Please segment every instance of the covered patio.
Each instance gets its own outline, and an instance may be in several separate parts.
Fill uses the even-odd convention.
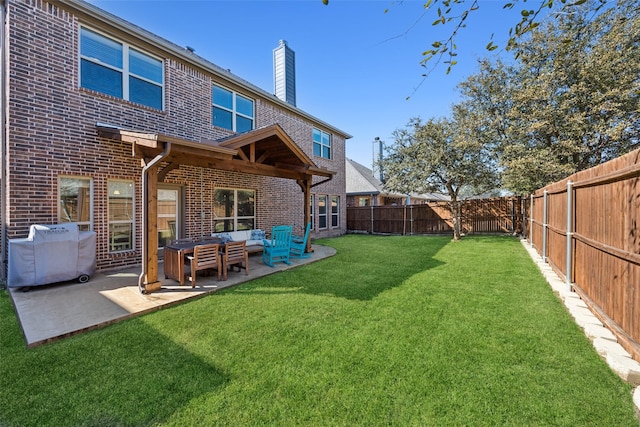
[[[267,266],[261,262],[259,255],[250,256],[250,274],[238,273],[230,273],[227,281],[220,281],[214,276],[198,278],[198,287],[192,289],[190,285],[181,286],[173,279],[164,279],[163,262],[158,263],[158,274],[162,279],[158,281],[160,285],[157,291],[151,294],[144,294],[139,291],[137,284],[139,267],[94,274],[89,282],[81,284],[74,281],[34,287],[25,293],[21,288],[8,288],[27,346],[32,347],[101,327],[210,294],[219,290],[235,286],[248,281],[324,259],[335,254],[335,249],[325,246],[313,245],[313,252],[309,258],[291,259],[292,265],[280,263],[273,267]]]
[[[142,170],[142,230],[141,259],[142,268],[138,280],[138,287],[141,293],[149,293],[159,291],[162,287],[158,270],[158,253],[157,200],[158,183],[162,183],[169,172],[184,165],[295,180],[302,192],[300,200],[304,210],[302,224],[310,222],[311,214],[308,201],[313,187],[332,179],[336,172],[323,168],[319,168],[278,124],[271,125],[248,132],[217,140],[204,140],[196,142],[159,133],[151,133],[120,128],[102,124],[96,124],[99,136],[108,140],[130,143],[133,157],[141,160]],[[312,252],[311,239],[307,240],[307,252]],[[290,218],[292,223],[301,219]]]

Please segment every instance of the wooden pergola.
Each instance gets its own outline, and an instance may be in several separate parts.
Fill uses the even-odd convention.
[[[106,125],[97,124],[98,134],[105,138],[130,143],[132,147],[132,156],[141,159],[143,204],[142,221],[142,270],[138,285],[143,294],[161,289],[158,274],[157,191],[159,182],[163,182],[169,172],[184,165],[290,179],[295,180],[301,188],[304,195],[304,222],[308,223],[310,219],[309,199],[312,187],[332,179],[336,172],[317,167],[314,163],[295,143],[278,124],[276,124],[215,141],[207,140],[196,142],[158,133],[152,133],[123,129]],[[313,176],[321,177],[321,181],[313,183]],[[311,251],[311,243],[309,238],[307,244],[307,251]]]

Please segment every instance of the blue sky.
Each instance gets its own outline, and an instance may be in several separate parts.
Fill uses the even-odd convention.
[[[268,92],[273,93],[273,50],[282,38],[295,51],[297,106],[308,113],[352,135],[346,143],[346,156],[371,168],[374,137],[379,137],[387,144],[393,144],[392,132],[396,129],[404,127],[412,117],[430,118],[449,115],[451,105],[459,100],[457,84],[476,71],[478,59],[489,55],[485,48],[493,33],[495,42],[504,45],[510,28],[518,22],[519,10],[507,12],[502,9],[504,1],[480,0],[480,8],[472,14],[457,40],[458,50],[458,63],[447,76],[442,64],[423,82],[421,75],[426,71],[420,66],[421,54],[435,40],[449,34],[453,24],[432,26],[436,16],[431,12],[422,18],[424,1],[399,1],[331,0],[327,7],[319,0],[89,0],[92,4],[179,45],[194,47],[197,54]],[[507,55],[499,49],[498,54]]]

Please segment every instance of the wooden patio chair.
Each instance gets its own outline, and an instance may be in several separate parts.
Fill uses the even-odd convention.
[[[221,280],[222,269],[219,244],[207,244],[203,245],[199,245],[195,246],[193,254],[187,256],[190,266],[190,275],[187,276],[188,280],[192,282],[192,288],[195,288],[197,275],[198,271],[204,271],[212,269],[216,269],[218,273],[218,280]]]
[[[309,237],[311,227],[311,223],[308,223],[305,232],[304,236],[299,236],[293,235],[292,237],[290,253],[290,257],[303,258],[308,258],[311,256],[306,252],[307,241]]]
[[[272,228],[271,236],[271,240],[264,239],[264,243],[262,259],[265,264],[273,268],[275,262],[283,262],[290,265],[289,256],[290,258],[292,226],[282,226],[276,226]]]
[[[248,275],[249,266],[248,259],[248,253],[246,249],[246,241],[239,241],[235,242],[231,241],[226,243],[223,258],[224,280],[227,280],[228,267],[237,266],[239,272],[243,267],[245,270],[245,274]]]

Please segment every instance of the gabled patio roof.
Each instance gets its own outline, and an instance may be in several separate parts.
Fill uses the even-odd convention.
[[[142,270],[139,281],[139,287],[142,292],[152,292],[160,288],[157,274],[158,266],[157,235],[157,187],[164,179],[169,172],[185,165],[296,180],[303,193],[304,224],[310,222],[310,210],[308,202],[312,186],[317,185],[331,179],[337,172],[318,167],[278,124],[268,126],[244,133],[217,140],[204,140],[197,142],[156,132],[147,132],[132,130],[101,124],[96,124],[98,135],[104,138],[130,143],[132,147],[132,155],[142,160],[142,190],[143,196],[142,229]],[[325,179],[312,184],[314,175]],[[311,250],[310,238],[307,242],[307,251]]]
[[[318,167],[285,132],[280,125],[276,124],[217,140],[202,139],[200,143],[163,134],[123,129],[106,125],[97,124],[99,135],[107,138],[131,143],[134,155],[144,160],[152,159],[164,152],[169,142],[171,148],[161,160],[167,164],[160,172],[160,182],[168,172],[182,165],[187,165],[247,173],[251,174],[301,180],[314,176],[319,176],[331,179],[337,172]]]

